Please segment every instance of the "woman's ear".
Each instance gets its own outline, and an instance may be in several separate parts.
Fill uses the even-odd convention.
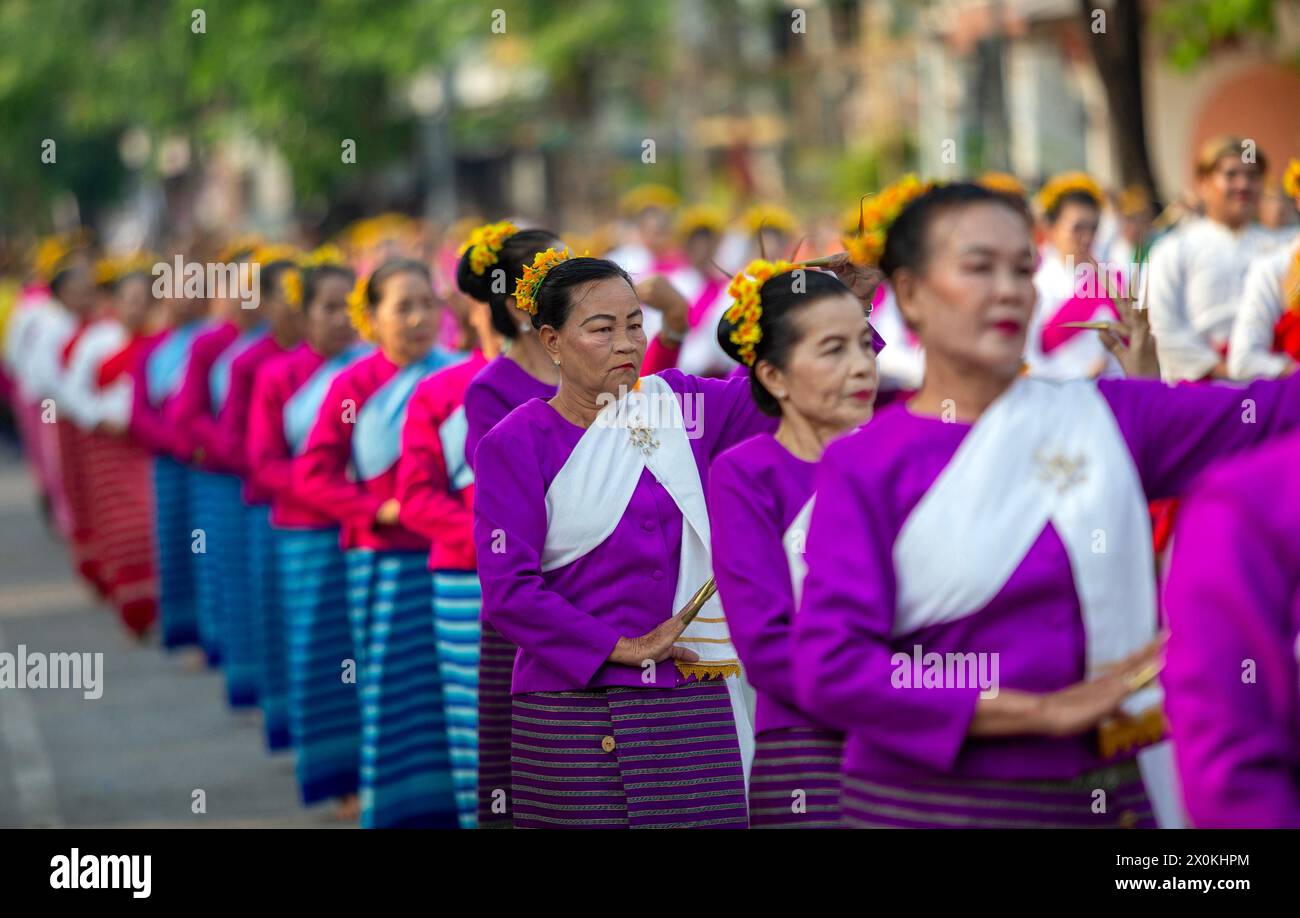
[[[559,332],[553,327],[549,325],[545,325],[538,330],[539,338],[547,355],[555,365],[559,365],[560,359],[560,351]]]
[[[788,395],[788,389],[785,373],[767,360],[760,360],[755,366],[755,374],[761,384],[775,399],[782,400]]]

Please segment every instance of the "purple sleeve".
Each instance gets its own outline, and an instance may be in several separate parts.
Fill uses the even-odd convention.
[[[705,456],[712,459],[728,449],[757,434],[775,432],[780,419],[762,414],[752,396],[747,376],[718,379],[693,376],[670,368],[658,374],[681,396],[684,420],[688,435],[701,441]]]
[[[1181,495],[1206,468],[1220,460],[1300,427],[1300,373],[1281,380],[1261,380],[1244,387],[1215,384],[1187,384],[1168,386],[1153,380],[1101,379],[1097,386],[1109,404],[1136,463],[1148,499],[1159,499]]]
[[[937,771],[950,771],[965,741],[978,699],[979,688],[894,688],[891,633],[895,614],[896,588],[892,554],[897,529],[880,509],[880,492],[889,493],[888,484],[863,471],[873,466],[855,455],[853,438],[830,446],[819,466],[815,501],[806,554],[808,568],[798,614],[794,618],[794,672],[796,696],[802,710],[821,723],[867,738],[871,745],[897,758]]]
[[[466,462],[472,470],[476,470],[476,452],[479,442],[504,416],[500,402],[487,386],[477,386],[472,384],[466,390],[464,400],[467,429],[465,443],[465,454]]]
[[[775,503],[770,492],[753,488],[739,461],[723,456],[711,471],[709,508],[711,520],[713,567],[730,634],[751,685],[787,706],[796,707],[793,677],[791,628],[794,614],[794,596]]]
[[[1295,533],[1277,531],[1242,502],[1243,482],[1232,485],[1216,480],[1186,500],[1181,513],[1166,597],[1171,632],[1163,681],[1184,799],[1193,824],[1201,828],[1300,828],[1300,764],[1297,760],[1297,739],[1287,728],[1297,722],[1300,677],[1285,618],[1295,599],[1295,558],[1286,546]]]
[[[480,442],[475,477],[474,537],[483,594],[483,618],[510,642],[528,651],[576,686],[586,686],[606,661],[621,635],[607,624],[573,606],[566,598],[546,587],[541,574],[541,554],[546,535],[545,483],[537,461],[544,445],[514,436],[511,431],[498,428]]]

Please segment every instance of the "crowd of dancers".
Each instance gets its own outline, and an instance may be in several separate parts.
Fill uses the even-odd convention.
[[[292,750],[303,804],[333,799],[366,827],[987,827],[1300,826],[1300,553],[1289,533],[1300,499],[1287,473],[1300,457],[1300,234],[1257,223],[1268,163],[1222,137],[1197,157],[1195,196],[1157,216],[1140,190],[1109,195],[1081,172],[1052,177],[1032,197],[1009,175],[939,183],[908,176],[861,201],[840,232],[801,239],[797,220],[779,207],[757,207],[733,227],[712,207],[681,207],[669,189],[645,185],[624,198],[627,235],[615,244],[508,221],[451,229],[441,241],[400,217],[373,218],[311,251],[246,239],[109,258],[84,237],[52,237],[40,247],[5,324],[6,389],[36,490],[76,569],[134,634],[221,668],[231,707],[259,706],[269,750]],[[229,265],[256,290],[204,288]],[[175,262],[193,282],[161,287],[157,265]],[[1300,208],[1300,161],[1283,178],[1286,192]]]

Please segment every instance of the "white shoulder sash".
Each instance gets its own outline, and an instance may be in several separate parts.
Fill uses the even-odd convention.
[[[1130,654],[1154,638],[1157,625],[1150,521],[1137,470],[1109,406],[1091,381],[1056,383],[1021,377],[980,417],[940,475],[906,520],[892,553],[899,587],[893,635],[906,635],[937,623],[957,620],[983,609],[1005,585],[1049,523],[1067,550],[1085,627],[1089,673]],[[1138,712],[1160,700],[1155,686],[1130,697],[1125,707]]]

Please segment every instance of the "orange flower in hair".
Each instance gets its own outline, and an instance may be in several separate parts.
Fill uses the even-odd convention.
[[[368,293],[368,278],[359,277],[347,300],[348,312],[351,323],[357,331],[360,338],[365,341],[374,341],[373,328],[369,320],[367,299]]]
[[[522,276],[517,280],[514,294],[517,306],[530,315],[536,315],[538,307],[536,300],[538,291],[545,278],[552,268],[570,258],[569,250],[548,249],[537,254],[530,265],[524,266]]]
[[[1300,197],[1300,159],[1292,159],[1289,164],[1282,181],[1282,186],[1285,193],[1292,198]]]
[[[295,310],[300,309],[302,304],[303,290],[301,271],[297,267],[286,270],[281,276],[281,283],[286,302]]]
[[[907,205],[935,187],[935,182],[921,181],[914,173],[908,173],[881,189],[879,193],[861,203],[859,228],[856,233],[846,236],[842,241],[852,261],[860,265],[876,265],[883,254],[887,232]]]
[[[1037,198],[1038,203],[1044,213],[1051,213],[1064,195],[1075,192],[1081,192],[1092,198],[1099,209],[1105,205],[1105,195],[1098,183],[1086,173],[1076,171],[1064,173],[1054,176],[1040,189]]]
[[[475,275],[482,276],[489,267],[498,262],[498,255],[508,238],[517,232],[515,225],[507,220],[480,226],[471,231],[469,237],[457,253],[463,255],[469,250],[470,267]]]
[[[732,327],[728,337],[732,344],[737,345],[739,358],[745,366],[752,367],[756,361],[755,348],[762,341],[761,316],[761,287],[772,277],[795,270],[798,265],[782,260],[773,262],[759,259],[751,262],[729,282],[727,293],[734,300],[724,314],[724,318]]]
[[[990,190],[1011,194],[1023,198],[1026,193],[1025,187],[1015,176],[1004,172],[990,171],[982,174],[977,181],[979,185]]]

